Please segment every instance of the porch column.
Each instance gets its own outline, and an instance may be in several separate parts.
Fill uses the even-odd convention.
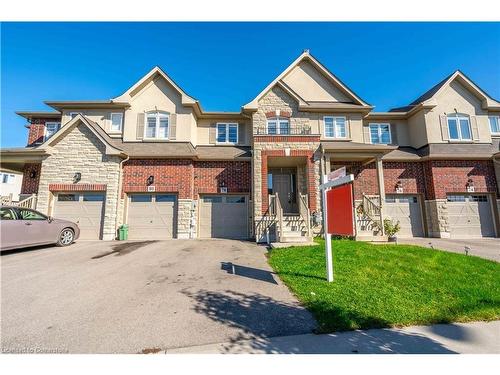
[[[377,181],[380,199],[380,218],[382,226],[381,230],[383,235],[385,234],[384,231],[383,224],[385,216],[385,190],[383,170],[382,156],[377,156],[376,159],[375,164],[376,162]]]

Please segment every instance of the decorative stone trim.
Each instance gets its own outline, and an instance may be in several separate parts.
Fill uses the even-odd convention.
[[[320,142],[320,135],[254,135],[254,142]]]
[[[290,118],[291,116],[291,112],[287,111],[279,110],[275,110],[273,111],[269,111],[265,113],[266,118],[280,117],[285,118]]]
[[[87,184],[89,183],[81,184],[62,184],[52,183],[50,184],[49,185],[49,191],[55,192],[60,191],[106,191],[108,185],[104,184]]]

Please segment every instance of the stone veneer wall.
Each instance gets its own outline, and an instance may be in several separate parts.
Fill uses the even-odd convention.
[[[85,125],[81,124],[72,129],[69,133],[53,146],[48,157],[42,163],[38,193],[37,209],[46,214],[52,214],[54,203],[52,194],[49,190],[49,184],[72,184],[76,172],[81,172],[81,181],[77,184],[106,184],[106,198],[102,233],[105,240],[110,240],[116,238],[116,230],[119,166],[121,158],[117,156],[108,156],[104,154],[106,148],[99,139]]]
[[[431,237],[446,238],[450,238],[449,229],[449,221],[447,209],[447,201],[444,199],[439,199],[435,200],[425,200],[425,218],[427,225],[428,236]]]

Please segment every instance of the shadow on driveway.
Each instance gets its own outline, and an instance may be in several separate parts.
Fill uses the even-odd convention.
[[[231,262],[221,262],[221,269],[225,271],[230,274],[237,276],[245,277],[256,280],[267,282],[274,284],[278,284],[274,278],[272,272],[270,271],[260,269],[241,265],[237,265]]]

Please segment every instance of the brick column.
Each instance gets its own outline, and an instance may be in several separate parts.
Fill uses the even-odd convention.
[[[312,151],[307,156],[307,179],[308,195],[309,203],[308,201],[310,211],[313,212],[317,210],[317,197],[318,191],[317,191],[315,171],[314,156]]]
[[[266,153],[262,151],[261,160],[261,188],[262,210],[262,214],[266,213],[269,207],[268,186],[267,182],[268,166],[268,158]]]

